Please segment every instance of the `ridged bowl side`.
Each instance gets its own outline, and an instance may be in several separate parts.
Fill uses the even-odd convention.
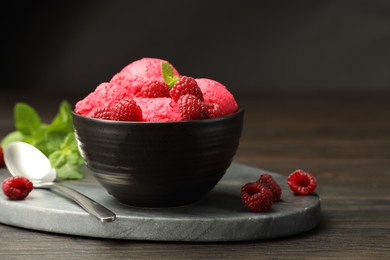
[[[95,177],[109,193],[122,203],[135,206],[150,207],[165,207],[185,205],[197,201],[210,191],[223,176],[230,165],[238,147],[243,125],[244,110],[241,109],[237,112],[227,116],[213,119],[163,123],[143,122],[127,122],[109,121],[89,118],[73,113],[73,118],[76,136],[79,143],[79,147],[87,167]]]

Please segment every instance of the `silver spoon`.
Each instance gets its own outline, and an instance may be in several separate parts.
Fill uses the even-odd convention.
[[[41,188],[51,190],[64,196],[74,201],[86,211],[97,218],[102,222],[111,222],[116,219],[116,215],[111,211],[90,198],[71,188],[59,183],[53,182],[56,178],[56,173],[54,168],[52,168],[49,160],[42,152],[32,145],[24,142],[15,142],[8,144],[4,152],[4,157],[5,163],[8,169],[13,176],[23,176],[29,179],[33,184],[34,188]]]

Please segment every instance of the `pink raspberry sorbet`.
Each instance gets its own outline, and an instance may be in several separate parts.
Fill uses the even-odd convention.
[[[161,65],[162,61],[169,62],[163,59],[149,58],[142,58],[142,59],[135,61],[131,63],[125,67],[118,73],[112,78],[110,82],[125,88],[129,91],[134,94],[138,92],[146,82],[151,80],[164,81],[162,74]],[[180,77],[180,75],[174,67],[174,74]]]
[[[170,122],[183,120],[177,103],[171,97],[151,98],[141,98],[135,96],[147,82],[153,80],[164,81],[161,68],[161,63],[167,60],[155,58],[143,58],[127,65],[108,82],[101,83],[94,91],[89,94],[83,99],[77,102],[74,109],[76,113],[86,116],[91,117],[96,109],[101,108],[110,109],[123,98],[128,98],[133,99],[142,110],[143,120],[149,122]],[[216,103],[222,107],[225,115],[233,113],[238,110],[238,104],[230,91],[222,84],[214,80],[203,78],[195,79],[203,94],[204,102]],[[180,73],[171,65],[173,69],[174,76],[181,77]]]
[[[205,102],[216,103],[220,105],[224,110],[226,115],[236,112],[238,108],[238,105],[234,97],[228,89],[222,84],[214,80],[203,78],[199,78],[195,80],[202,91]]]
[[[110,108],[122,99],[126,97],[132,98],[135,96],[126,89],[121,86],[111,83],[105,82],[100,84],[97,88],[86,97],[82,100],[78,101],[75,106],[75,112],[79,114],[91,117],[93,113],[96,108]]]

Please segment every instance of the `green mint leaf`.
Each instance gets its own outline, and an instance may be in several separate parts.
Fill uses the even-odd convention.
[[[34,131],[34,132],[29,135],[25,135],[24,139],[23,141],[28,143],[34,146],[47,156],[48,156],[49,152],[47,147],[48,143],[46,143],[47,137],[46,139],[47,133],[47,127],[49,127],[45,124],[41,124],[41,126]]]
[[[47,156],[54,152],[58,150],[63,142],[68,133],[73,132],[73,123],[71,115],[71,109],[69,103],[64,101],[59,105],[59,110],[57,114],[49,125],[43,124],[34,132],[30,135],[25,137],[24,141],[29,143],[33,145],[37,148],[43,153]]]
[[[11,132],[4,137],[1,142],[1,146],[2,146],[4,150],[9,143],[19,141],[23,141],[23,140],[25,136],[19,131],[13,131],[15,132]]]
[[[69,103],[65,101],[62,101],[59,107],[59,110],[50,125],[48,125],[42,136],[35,138],[36,141],[34,145],[39,149],[47,156],[56,151],[60,148],[65,138],[69,133],[73,133],[74,129],[73,128],[73,122],[71,114],[71,107]]]
[[[168,62],[164,61],[161,63],[162,69],[162,74],[165,82],[166,81],[168,80],[168,78],[172,78],[174,75],[174,71],[172,67]]]
[[[34,108],[24,103],[16,103],[14,110],[15,127],[16,131],[10,133],[3,138],[1,142],[3,148],[10,143],[16,141],[24,141],[34,146],[49,158],[51,164],[56,170],[58,177],[64,179],[79,179],[83,177],[83,170],[82,166],[84,161],[80,154],[74,132],[71,106],[68,102],[64,101],[59,105],[59,110],[57,114],[49,125],[43,123]]]
[[[83,177],[82,165],[84,162],[82,158],[78,149],[77,142],[73,132],[67,135],[65,139],[61,145],[60,149],[56,151],[49,155],[49,159],[51,163],[52,167],[56,168],[57,177],[61,179],[79,179]]]
[[[84,172],[83,174],[82,168],[77,165],[69,163],[67,163],[62,166],[63,167],[57,167],[56,170],[56,176],[60,179],[78,180],[83,178]]]
[[[48,130],[50,132],[62,132],[67,133],[73,131],[73,124],[71,112],[71,108],[70,104],[66,101],[62,101],[59,107],[59,110],[57,114],[54,118],[51,124],[49,125]]]
[[[48,126],[44,127],[46,128],[42,128],[42,130],[35,133],[35,135],[31,137],[31,140],[26,140],[35,146],[40,150],[47,156],[48,156],[52,153],[60,148],[65,138],[68,133],[62,132],[57,131],[51,132],[48,130]]]
[[[25,135],[30,135],[40,127],[42,123],[40,118],[38,114],[34,108],[25,103],[19,102],[15,104],[14,111],[15,128]]]
[[[178,80],[179,79],[177,75],[176,77],[174,74],[174,70],[173,68],[168,62],[164,61],[161,63],[162,67],[162,73],[164,80],[165,83],[171,88],[173,87]]]

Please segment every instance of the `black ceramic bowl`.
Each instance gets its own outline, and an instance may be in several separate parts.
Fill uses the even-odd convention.
[[[144,207],[167,207],[184,205],[198,201],[211,190],[223,176],[230,165],[238,147],[243,125],[244,110],[240,109],[235,113],[227,116],[211,119],[175,122],[125,122],[94,119],[73,113],[75,131],[81,153],[87,167],[106,190],[120,202],[128,205]]]

